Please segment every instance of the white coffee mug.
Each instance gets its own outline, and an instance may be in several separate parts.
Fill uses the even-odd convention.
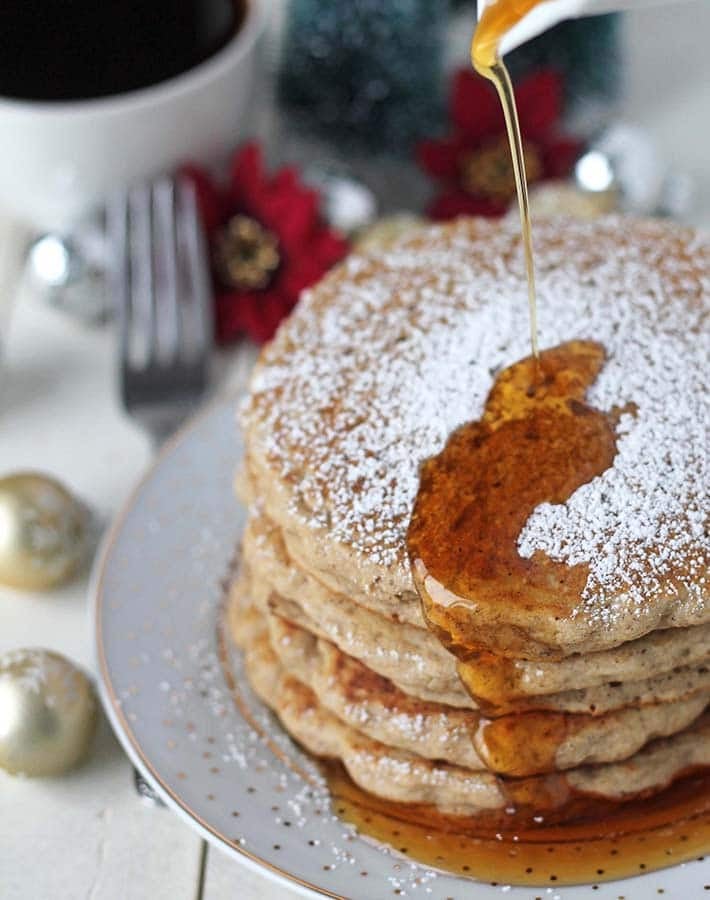
[[[269,0],[248,0],[246,16],[239,30],[225,46],[207,60],[180,75],[149,87],[109,97],[65,102],[19,101],[0,97],[0,215],[9,214],[37,229],[65,229],[100,203],[111,189],[168,170],[189,159],[209,164],[222,158],[248,131],[249,101],[257,74],[259,44],[266,23]]]

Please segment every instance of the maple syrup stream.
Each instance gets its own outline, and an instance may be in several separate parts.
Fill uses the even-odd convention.
[[[508,71],[499,54],[499,45],[506,32],[529,12],[541,0],[498,0],[485,9],[476,28],[471,47],[471,59],[473,67],[479,74],[492,82],[501,101],[511,153],[520,217],[527,278],[531,345],[534,358],[539,360],[535,275],[529,202],[522,138],[512,84]]]

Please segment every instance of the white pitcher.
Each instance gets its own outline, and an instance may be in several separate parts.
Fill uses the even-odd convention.
[[[680,1],[678,0],[543,0],[506,33],[501,42],[500,47],[501,56],[505,54],[564,20],[600,14],[633,9]],[[484,9],[496,3],[507,4],[512,0],[478,0],[478,14],[479,20]]]

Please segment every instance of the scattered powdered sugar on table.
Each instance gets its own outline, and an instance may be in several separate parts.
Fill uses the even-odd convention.
[[[479,418],[497,372],[529,354],[526,286],[517,228],[512,224],[462,223],[420,231],[377,258],[355,255],[302,300],[297,311],[264,354],[253,379],[251,397],[243,412],[250,455],[264,460],[292,489],[291,513],[336,540],[353,546],[372,563],[407,570],[405,538],[422,460],[440,451],[451,432],[464,422]],[[675,590],[699,609],[706,594],[708,480],[708,332],[710,243],[689,231],[653,223],[638,225],[611,218],[600,224],[541,222],[535,229],[540,339],[543,349],[573,338],[595,339],[605,346],[608,360],[586,399],[604,412],[633,403],[638,412],[621,416],[617,430],[618,452],[612,468],[575,492],[565,504],[538,506],[520,535],[519,550],[524,557],[538,550],[571,564],[586,563],[590,569],[581,609],[602,621],[619,594],[638,605],[661,591]],[[672,568],[676,577],[670,588],[664,579]]]

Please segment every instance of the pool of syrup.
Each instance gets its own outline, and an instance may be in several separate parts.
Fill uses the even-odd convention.
[[[326,763],[323,768],[333,796],[334,810],[346,821],[355,825],[361,834],[387,844],[413,860],[435,868],[496,884],[551,886],[602,882],[650,872],[703,856],[710,848],[710,774],[690,774],[656,796],[624,804],[596,802],[591,798],[576,798],[580,814],[567,824],[548,824],[542,815],[537,822],[510,814],[487,820],[447,817],[428,807],[384,801],[356,787],[339,763]]]

